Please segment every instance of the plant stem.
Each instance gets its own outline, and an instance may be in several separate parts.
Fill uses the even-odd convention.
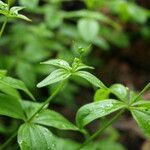
[[[143,93],[149,89],[150,87],[150,83],[148,83],[140,93],[133,99],[132,103],[133,103],[139,99],[137,98],[140,98],[143,94]]]
[[[17,131],[13,133],[7,140],[8,141],[4,141],[6,142],[4,143],[0,146],[0,150],[3,150],[13,139],[17,134]]]
[[[94,139],[98,136],[102,134],[104,130],[117,120],[122,114],[124,111],[125,110],[122,110],[118,113],[109,121],[101,128],[88,138],[77,150],[81,150],[80,149],[86,146]]]
[[[28,120],[29,123],[42,109],[53,99],[56,95],[63,87],[65,83],[66,82],[62,82],[56,89],[52,94],[43,104],[29,119]]]
[[[7,16],[6,18],[2,25],[0,32],[0,37],[1,37],[3,33],[7,23],[8,19]]]
[[[7,0],[8,8],[9,10],[10,8],[11,1],[9,0]]]

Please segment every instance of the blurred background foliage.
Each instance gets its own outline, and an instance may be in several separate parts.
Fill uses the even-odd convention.
[[[148,46],[150,35],[149,21],[150,13],[149,9],[150,5],[148,1],[122,0],[12,0],[11,5],[20,5],[26,7],[24,12],[33,22],[26,22],[19,20],[10,20],[5,31],[4,35],[0,40],[0,69],[8,69],[8,74],[23,80],[39,101],[47,97],[55,87],[43,88],[41,91],[35,88],[38,81],[39,81],[54,69],[45,65],[41,67],[40,62],[52,58],[62,58],[72,63],[74,56],[78,56],[75,50],[82,47],[86,47],[86,52],[83,59],[87,64],[92,65],[96,68],[93,72],[95,74],[106,83],[109,85],[115,82],[121,82],[134,89],[141,89],[149,79],[150,67],[150,50]],[[61,108],[62,113],[67,114],[68,117],[73,118],[76,109],[83,104],[93,99],[93,91],[89,89],[87,84],[77,78],[79,86],[72,82],[67,84],[61,93],[57,96],[53,102],[56,110]],[[9,134],[17,126],[16,122],[9,120],[9,133],[5,126],[0,125],[0,133]],[[114,150],[120,150],[125,149],[121,146],[117,147],[114,142],[119,138],[113,138],[107,142],[112,142],[112,146],[114,144]],[[66,144],[71,143],[70,146],[74,144],[70,141],[61,142],[61,138],[59,143]],[[113,135],[120,134],[110,130],[109,132]],[[0,16],[0,24],[4,20],[3,16]],[[105,150],[110,149],[109,147],[100,148],[100,150]],[[109,146],[102,141],[103,145]],[[73,115],[69,115],[70,111]],[[0,121],[5,119],[1,118]]]

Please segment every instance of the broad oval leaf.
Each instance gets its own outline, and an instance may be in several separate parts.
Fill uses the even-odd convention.
[[[71,68],[68,62],[61,59],[53,59],[46,61],[41,63],[41,64],[45,64],[54,66],[59,67],[65,69],[70,70]]]
[[[95,94],[94,97],[94,101],[98,101],[108,99],[110,92],[110,90],[109,89],[105,89],[101,88],[103,89],[98,89]]]
[[[77,25],[79,33],[84,40],[88,42],[91,42],[95,40],[99,32],[99,25],[97,21],[93,19],[87,18],[83,18],[78,21],[78,25]]]
[[[125,106],[123,102],[112,99],[108,99],[106,100],[100,101],[87,104],[81,107],[78,111],[76,117],[76,121],[79,128],[82,128],[89,123],[98,118],[105,116],[118,110],[125,107]]]
[[[70,74],[71,75],[67,70],[62,69],[58,69],[54,71],[53,71],[49,76],[44,79],[44,80],[37,84],[37,87],[40,87],[38,88],[43,87],[54,83],[65,80],[68,78],[69,78]]]
[[[2,94],[0,94],[0,115],[3,115],[18,119],[23,119],[23,121],[25,117],[24,114],[23,110],[19,101],[16,97],[9,96]]]
[[[46,128],[38,125],[27,123],[26,123],[22,125],[21,126],[18,131],[18,142],[21,149],[22,150],[56,150],[56,145],[55,140],[51,132]]]
[[[42,125],[54,127],[62,130],[78,130],[78,128],[70,122],[60,114],[54,111],[50,110],[44,110],[36,116],[33,121],[35,123],[41,124]]]
[[[34,100],[35,100],[34,96],[32,94],[27,88],[23,82],[17,79],[16,79],[9,77],[4,77],[0,79],[0,83],[1,83],[5,85],[9,86],[16,89],[24,91],[24,92],[28,95]]]
[[[96,77],[92,74],[88,72],[84,71],[79,71],[73,74],[74,75],[75,75],[85,79],[91,83],[93,85],[97,87],[104,88],[106,88],[106,86]]]
[[[115,84],[111,86],[110,89],[111,93],[112,93],[120,99],[120,100],[125,101],[127,98],[127,93],[128,95],[127,90],[127,88],[121,84]]]
[[[94,67],[85,65],[86,64],[80,63],[77,68],[76,71],[78,71],[84,69],[94,69]]]
[[[135,108],[137,109],[132,109],[131,112],[133,117],[136,121],[139,126],[142,130],[146,136],[150,138],[150,108],[149,111],[146,111],[142,109],[142,110],[139,108]]]

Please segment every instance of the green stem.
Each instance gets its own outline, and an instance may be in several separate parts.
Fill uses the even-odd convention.
[[[11,1],[9,0],[7,0],[8,8],[9,10],[10,8]]]
[[[122,114],[124,111],[125,110],[122,110],[118,113],[109,121],[101,128],[88,138],[77,150],[81,150],[80,149],[86,146],[94,139],[98,136],[102,134],[104,130],[117,120]]]
[[[63,87],[65,83],[66,82],[62,82],[56,89],[52,94],[43,104],[29,119],[28,120],[29,123],[42,109],[53,99],[56,95]]]
[[[16,138],[17,132],[17,131],[13,133],[7,140],[7,141],[0,146],[0,150],[2,150],[6,147],[7,147],[8,144],[12,141],[15,136]]]
[[[148,83],[140,93],[133,99],[132,103],[133,103],[139,99],[144,93],[146,91],[150,88],[150,83]]]
[[[8,19],[9,18],[6,18],[2,25],[0,32],[0,37],[1,37],[3,33],[7,23]]]

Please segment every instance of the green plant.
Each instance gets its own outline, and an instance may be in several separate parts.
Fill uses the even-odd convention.
[[[3,14],[5,16],[5,20],[0,31],[0,38],[2,36],[3,32],[8,21],[8,19],[13,18],[18,18],[23,19],[27,21],[32,21],[30,19],[23,15],[18,13],[18,11],[22,10],[23,8],[24,10],[24,7],[16,6],[10,8],[10,0],[8,0],[8,4],[5,3],[0,0],[0,14]]]
[[[142,94],[150,87],[150,83],[138,94],[136,94],[124,86],[119,84],[115,84],[108,89],[100,80],[90,73],[86,71],[81,71],[84,69],[93,69],[93,68],[82,63],[81,59],[75,58],[71,67],[67,61],[60,59],[55,59],[44,62],[41,64],[46,64],[61,68],[54,71],[47,77],[36,86],[38,87],[42,87],[53,84],[57,82],[62,82],[51,95],[50,97],[41,104],[36,102],[24,101],[19,95],[17,89],[23,90],[32,98],[33,98],[32,94],[28,91],[24,84],[20,81],[6,76],[5,71],[1,71],[0,85],[0,89],[4,94],[0,93],[0,114],[3,115],[18,119],[20,119],[25,122],[20,125],[19,129],[6,142],[1,147],[2,150],[17,133],[18,142],[22,150],[28,149],[45,150],[52,149],[56,149],[57,141],[52,133],[46,128],[43,126],[51,126],[63,130],[72,130],[79,131],[87,136],[86,141],[82,144],[77,149],[83,148],[90,144],[96,137],[103,133],[105,129],[113,123],[123,114],[125,110],[129,110],[132,114],[134,119],[136,120],[140,127],[148,137],[150,136],[149,125],[149,120],[150,102],[146,101],[141,98]],[[83,106],[79,109],[76,115],[76,120],[77,126],[74,125],[66,119],[60,114],[48,109],[48,106],[50,102],[55,96],[63,87],[66,82],[71,76],[78,76],[85,79],[93,85],[101,89],[97,91],[95,98],[96,102],[91,103]],[[92,135],[90,137],[84,127],[91,122],[96,119],[110,114],[119,110],[119,111],[112,119],[107,122],[97,131]],[[116,99],[108,99],[110,93],[113,93],[116,97]]]
[[[1,62],[0,67],[3,69],[8,69],[8,75],[15,71],[14,76],[18,75],[23,80],[19,80],[8,76],[6,70],[0,70],[0,115],[12,118],[17,122],[9,132],[13,134],[0,146],[0,150],[7,149],[14,138],[17,136],[18,144],[21,150],[81,150],[110,150],[110,148],[116,150],[125,150],[125,148],[117,142],[118,133],[110,126],[115,122],[127,111],[131,112],[133,117],[148,139],[150,136],[150,101],[142,99],[143,93],[150,88],[150,83],[138,94],[121,84],[113,84],[112,86],[108,87],[98,78],[86,69],[95,69],[91,66],[87,65],[82,61],[88,54],[91,49],[90,42],[107,50],[109,46],[105,39],[109,39],[114,44],[118,45],[118,38],[122,37],[124,43],[128,45],[128,40],[127,38],[120,29],[120,25],[101,12],[91,10],[96,8],[94,3],[97,1],[85,0],[85,4],[89,7],[89,10],[83,10],[68,12],[61,10],[60,7],[62,5],[61,1],[47,1],[43,8],[43,9],[38,8],[38,0],[31,1],[31,5],[24,0],[18,1],[29,8],[28,12],[35,12],[44,15],[45,23],[40,22],[38,25],[29,25],[21,23],[16,24],[11,27],[12,31],[9,38],[4,36],[0,42],[3,45],[9,42],[11,43],[9,48],[14,50],[9,57],[7,54],[6,56],[2,55],[0,60]],[[97,90],[94,96],[94,102],[86,104],[79,108],[76,114],[75,124],[68,120],[61,114],[49,108],[50,103],[57,95],[63,91],[66,85],[71,84],[71,81],[94,87]],[[131,20],[130,19],[141,24],[146,22],[148,14],[148,11],[145,10],[138,7],[132,3],[125,2],[111,1],[109,7],[116,4],[115,8],[112,12],[119,15],[120,19],[126,22]],[[27,17],[18,13],[23,7],[16,6],[10,8],[10,0],[7,4],[1,1],[0,2],[0,12],[4,17],[5,20],[1,29],[1,36],[9,18],[19,18],[30,21]],[[37,88],[48,87],[53,88],[54,89],[49,91],[50,95],[45,101],[36,101],[41,99],[35,87],[34,86],[39,73],[47,74],[51,72],[46,78],[37,84]],[[57,134],[58,130],[68,130],[82,134],[85,139],[83,143],[76,142],[73,138],[71,139],[64,138]],[[86,127],[90,123],[99,118],[103,118],[102,122],[104,122],[101,127],[97,129],[95,133],[91,134]],[[76,40],[78,44],[74,44],[69,47],[75,51],[66,53],[66,49],[70,40],[66,40],[65,36],[66,36]],[[130,7],[142,11],[138,12],[146,17],[140,19],[130,11]],[[107,131],[108,129],[112,136],[104,139],[105,140],[94,140]],[[55,54],[56,51],[58,59],[52,59],[42,62],[41,65],[37,65],[38,62],[42,61]],[[77,26],[63,22],[64,19],[73,20],[77,20]],[[4,125],[0,125],[0,132],[8,132]],[[115,30],[115,38],[110,38],[111,30]],[[115,113],[111,119],[103,119],[113,113]],[[29,87],[35,94],[35,98],[28,88]],[[46,51],[43,49],[54,49],[51,51]],[[101,2],[101,4],[106,5],[106,1]],[[125,10],[127,12],[126,16],[123,15]],[[15,143],[15,147],[11,149],[18,149]],[[57,33],[55,37],[55,29],[57,29]],[[63,59],[66,55],[68,60]],[[98,35],[105,35],[103,38]],[[34,101],[26,100],[29,98]],[[23,38],[19,37],[24,34]],[[77,57],[73,58],[76,53]],[[52,14],[51,13],[55,14],[55,18]],[[66,90],[65,93],[70,92]],[[124,9],[120,9],[122,6]]]

